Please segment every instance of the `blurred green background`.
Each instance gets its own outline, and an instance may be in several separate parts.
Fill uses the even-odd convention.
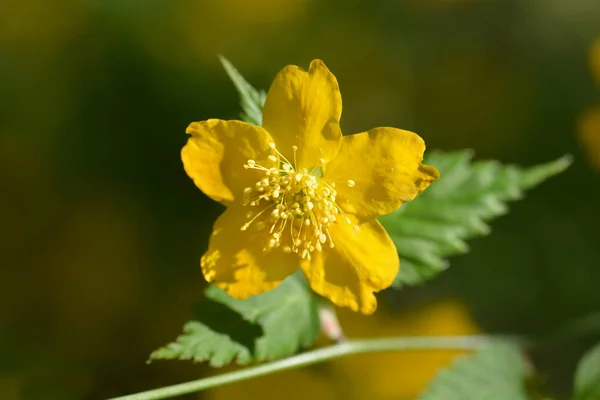
[[[590,49],[600,33],[600,3],[596,0],[509,0],[497,1],[437,0],[335,1],[313,0],[134,0],[5,0],[0,3],[0,218],[1,222],[0,315],[0,399],[100,399],[194,379],[207,373],[205,366],[168,362],[144,364],[149,352],[174,338],[190,315],[191,305],[200,299],[204,282],[198,264],[220,206],[204,196],[184,173],[179,155],[188,123],[209,118],[238,118],[238,97],[216,56],[223,53],[255,86],[267,89],[276,72],[289,63],[307,67],[312,58],[322,58],[339,80],[344,102],[342,129],[348,134],[379,126],[394,126],[420,133],[430,149],[474,149],[478,157],[531,166],[571,152],[576,162],[567,172],[534,190],[525,201],[513,204],[511,213],[493,223],[493,235],[470,242],[472,253],[453,259],[451,268],[434,281],[422,287],[384,294],[383,313],[451,298],[458,299],[481,329],[491,332],[543,333],[578,317],[600,312],[600,175],[600,56]],[[556,393],[567,393],[576,358],[599,336],[590,335],[557,343],[534,355],[541,373]],[[314,375],[327,376],[327,364],[318,368]],[[399,367],[391,362],[384,367],[392,371]],[[312,384],[300,380],[303,391]],[[395,398],[385,394],[365,398]]]

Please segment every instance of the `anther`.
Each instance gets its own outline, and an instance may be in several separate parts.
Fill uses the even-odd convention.
[[[244,188],[243,205],[254,206],[247,210],[263,209],[258,212],[250,212],[245,216],[249,219],[240,229],[244,231],[251,227],[253,231],[265,230],[268,235],[265,241],[264,251],[280,248],[286,253],[296,253],[305,260],[310,260],[313,251],[322,251],[328,242],[333,248],[333,242],[328,230],[333,223],[344,218],[345,222],[354,227],[355,223],[340,209],[335,199],[336,193],[333,182],[322,182],[309,172],[307,168],[295,168],[298,146],[292,146],[294,153],[293,163],[280,153],[276,148],[275,143],[271,142],[268,146],[274,151],[266,157],[271,165],[267,167],[257,164],[255,160],[248,160],[245,168],[260,170],[263,175],[256,185]],[[355,187],[354,180],[341,181],[349,187]],[[264,212],[268,217],[261,221],[256,219]],[[319,158],[320,166],[324,165],[325,159]],[[281,245],[285,236],[287,245]]]

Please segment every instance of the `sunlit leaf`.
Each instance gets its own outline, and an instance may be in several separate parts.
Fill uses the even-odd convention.
[[[549,163],[528,168],[524,168],[512,165],[503,165],[494,161],[471,162],[472,154],[468,150],[449,153],[433,152],[427,156],[425,162],[438,168],[442,177],[411,202],[407,203],[394,213],[381,217],[380,220],[389,233],[397,247],[401,260],[400,271],[394,283],[394,287],[418,284],[434,277],[449,266],[446,257],[467,252],[468,246],[465,240],[489,233],[488,221],[507,212],[506,202],[521,199],[524,191],[563,171],[569,166],[571,161],[568,156]]]
[[[576,370],[574,387],[575,395],[575,400],[600,400],[600,343],[599,343],[585,354],[581,360]]]
[[[220,60],[223,66],[239,93],[241,106],[243,111],[241,115],[242,120],[255,125],[262,125],[262,110],[266,97],[266,92],[257,90],[250,84],[246,80],[232,64],[227,59],[220,55]]]
[[[198,305],[196,310],[197,318],[185,324],[183,333],[173,342],[151,353],[150,360],[169,359],[192,360],[196,362],[208,361],[211,366],[219,367],[232,363],[245,364],[279,358],[293,354],[299,349],[313,344],[320,329],[317,304],[300,276],[296,274],[289,277],[278,287],[261,295],[252,297],[244,301],[233,299],[222,290],[212,285],[207,288],[204,301]]]
[[[416,400],[528,400],[532,398],[527,389],[527,380],[529,373],[529,368],[527,363],[516,346],[508,344],[496,344],[482,349],[471,355],[460,358],[454,364],[440,372],[429,384],[424,392]]]

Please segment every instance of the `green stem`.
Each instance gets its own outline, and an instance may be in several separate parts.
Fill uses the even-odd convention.
[[[470,350],[482,347],[497,339],[487,336],[442,336],[430,337],[422,336],[420,337],[383,338],[364,340],[355,340],[347,341],[323,348],[318,349],[280,360],[219,375],[139,393],[111,399],[109,400],[151,400],[164,399],[203,390],[248,379],[310,365],[352,354],[397,350],[422,350],[453,349]]]

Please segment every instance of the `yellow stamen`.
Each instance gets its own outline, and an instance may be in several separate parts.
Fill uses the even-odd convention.
[[[258,164],[253,160],[248,160],[244,168],[263,171],[264,175],[255,185],[243,189],[243,205],[258,208],[259,212],[251,212],[247,217],[251,219],[240,228],[244,231],[254,224],[257,231],[269,227],[261,235],[266,234],[264,252],[279,248],[286,253],[296,252],[302,259],[311,260],[311,253],[323,251],[323,246],[328,242],[332,249],[334,245],[330,232],[332,225],[343,221],[336,216],[341,215],[344,223],[353,223],[336,202],[335,182],[318,178],[312,174],[315,168],[310,171],[306,168],[298,169],[296,164],[298,148],[293,145],[294,163],[289,162],[277,149],[273,142],[268,145],[279,155],[280,166],[267,168]],[[349,187],[355,187],[355,182],[350,179],[345,182]],[[277,157],[272,154],[267,157],[272,162],[277,162]],[[325,160],[320,158],[319,162],[323,165]],[[358,231],[358,225],[353,227]]]

